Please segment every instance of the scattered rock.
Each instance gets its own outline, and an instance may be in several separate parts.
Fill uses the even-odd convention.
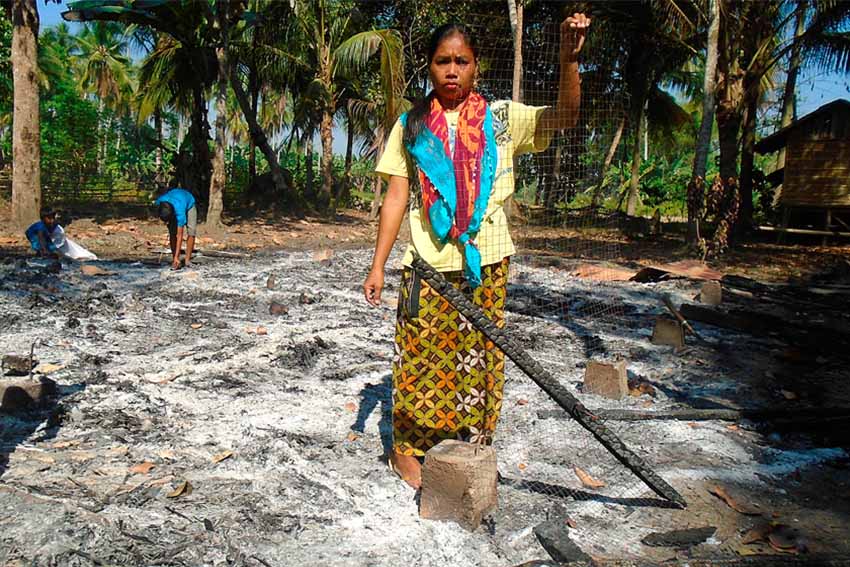
[[[272,301],[269,306],[269,311],[270,315],[277,316],[288,314],[288,308],[287,306],[274,301]]]
[[[30,371],[39,363],[35,358],[31,359],[27,356],[14,355],[11,354],[3,356],[1,365],[6,375],[13,376],[24,376],[29,375]]]
[[[270,274],[268,278],[266,284],[267,289],[273,290],[276,286],[276,278],[274,274]]]
[[[306,292],[302,292],[299,297],[299,303],[303,305],[308,305],[316,303],[320,300],[317,297],[308,295]]]

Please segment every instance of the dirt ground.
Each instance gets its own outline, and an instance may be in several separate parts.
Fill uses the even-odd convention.
[[[316,218],[239,220],[214,239],[200,231],[200,250],[238,252],[246,256],[226,258],[201,254],[192,269],[174,272],[153,263],[167,242],[163,225],[145,219],[78,219],[66,229],[69,236],[98,254],[102,276],[86,276],[70,261],[56,274],[47,261],[26,257],[23,238],[3,228],[0,234],[0,342],[3,354],[36,352],[37,374],[57,381],[60,393],[45,407],[0,417],[0,565],[444,565],[515,565],[549,556],[532,530],[543,522],[554,521],[584,553],[595,558],[660,561],[676,558],[850,555],[850,459],[846,421],[607,420],[607,425],[687,500],[687,509],[671,509],[570,419],[514,365],[508,364],[504,407],[496,442],[500,475],[499,507],[476,532],[465,532],[453,524],[419,519],[414,492],[387,471],[382,459],[390,440],[390,376],[394,300],[376,310],[362,302],[360,287],[369,262],[376,228],[359,213],[347,212],[331,222]],[[803,350],[777,335],[760,336],[696,323],[704,342],[689,340],[684,350],[650,343],[654,319],[665,312],[658,297],[668,293],[676,304],[693,302],[702,282],[683,278],[647,283],[593,280],[575,276],[568,266],[535,262],[536,257],[571,251],[573,264],[605,260],[633,268],[684,258],[679,238],[632,242],[612,230],[518,230],[521,252],[512,267],[507,320],[529,352],[592,410],[654,411],[729,408],[796,410],[850,407],[849,354],[819,347]],[[848,262],[850,247],[779,246],[765,241],[746,244],[711,267],[764,282],[808,281]],[[618,401],[582,392],[582,376],[589,360],[625,359],[633,394]],[[651,533],[710,526],[717,530],[708,540],[680,548],[647,546],[642,540]],[[397,294],[400,247],[388,265],[388,298]],[[606,485],[592,489],[579,480],[575,466]],[[756,300],[736,297],[730,304],[750,308]]]

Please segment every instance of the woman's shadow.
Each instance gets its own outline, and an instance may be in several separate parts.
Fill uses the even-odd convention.
[[[359,393],[361,399],[357,416],[355,421],[351,428],[355,432],[364,433],[365,423],[375,409],[380,405],[380,416],[378,428],[384,453],[388,455],[392,449],[392,375],[388,372],[382,379],[380,383],[367,383]]]

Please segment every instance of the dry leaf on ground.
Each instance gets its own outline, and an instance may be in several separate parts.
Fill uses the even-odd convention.
[[[761,513],[756,507],[746,502],[741,498],[731,494],[727,489],[719,485],[714,485],[709,487],[709,492],[720,498],[725,502],[734,510],[742,514],[749,515],[760,515]]]
[[[344,405],[345,409],[351,412],[353,412],[357,411],[357,405],[353,402],[348,402]]]
[[[196,330],[202,328],[203,326],[203,324],[199,323],[194,323],[190,325],[191,328]]]
[[[153,463],[147,461],[140,463],[129,468],[130,472],[138,474],[148,474],[155,466]]]
[[[770,524],[764,523],[765,524],[760,524],[747,531],[742,537],[741,544],[745,545],[766,540],[771,528]]]
[[[805,550],[806,546],[797,530],[785,524],[772,524],[770,532],[768,536],[768,542],[773,549],[785,553],[798,553]]]
[[[353,442],[359,439],[359,435],[358,435],[354,432],[349,432],[348,436],[347,434],[347,439],[349,442]]]
[[[33,369],[33,373],[48,374],[62,369],[66,366],[63,364],[59,364],[41,363]]]
[[[605,486],[604,482],[594,478],[578,466],[574,467],[574,472],[581,482],[586,488],[595,489],[600,488]]]
[[[528,404],[528,400],[526,399],[520,399],[516,401],[517,405],[523,406]]]
[[[785,399],[788,400],[794,400],[798,399],[799,396],[795,392],[783,389],[781,389],[780,392]]]
[[[111,271],[105,270],[96,266],[88,264],[82,264],[81,267],[81,274],[88,276],[106,276],[113,275],[116,273]]]
[[[212,458],[212,463],[218,463],[233,456],[233,452],[229,450],[216,454]]]
[[[174,490],[166,495],[169,498],[176,498],[185,495],[192,494],[193,488],[189,481],[182,481]]]
[[[520,463],[517,465],[519,470],[525,470],[527,467],[528,466],[524,463]]]

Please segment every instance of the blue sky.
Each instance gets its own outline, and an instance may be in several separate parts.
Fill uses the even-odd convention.
[[[850,76],[823,73],[806,68],[798,79],[797,91],[798,95],[798,114],[802,116],[831,101],[840,98],[850,98]],[[62,21],[60,13],[67,8],[65,0],[61,4],[47,3],[42,0],[38,5],[42,27],[54,25]]]

